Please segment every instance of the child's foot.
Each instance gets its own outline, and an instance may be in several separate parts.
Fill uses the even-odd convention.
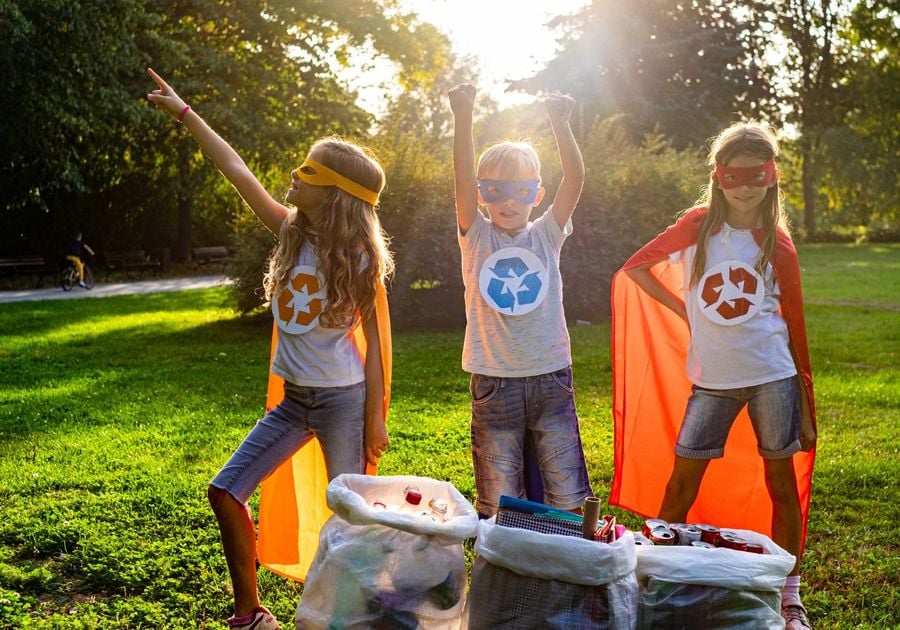
[[[83,281],[79,281],[79,286],[85,288],[86,288],[86,285]]]
[[[275,618],[269,610],[260,605],[248,614],[240,617],[231,616],[227,621],[230,628],[240,630],[280,630],[280,626]]]
[[[782,606],[781,613],[786,625],[786,630],[812,630],[808,620],[805,607],[801,604],[796,604],[788,604]]]

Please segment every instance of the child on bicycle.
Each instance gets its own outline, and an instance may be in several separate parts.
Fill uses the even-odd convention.
[[[67,242],[64,252],[66,259],[74,265],[77,271],[79,280],[79,287],[87,288],[85,281],[84,262],[85,254],[92,256],[96,255],[93,249],[82,240],[82,231],[76,230],[73,234],[71,240]]]

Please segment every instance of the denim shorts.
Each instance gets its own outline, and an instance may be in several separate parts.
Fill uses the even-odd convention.
[[[284,400],[256,424],[209,485],[225,490],[244,505],[262,481],[300,448],[314,438],[318,439],[323,450],[329,481],[341,473],[364,473],[364,433],[365,382],[340,387],[312,387],[295,385],[286,381],[284,388]]]
[[[525,498],[523,461],[526,432],[530,438],[543,482],[545,503],[567,510],[581,507],[585,498],[592,495],[584,457],[574,399],[571,366],[554,372],[536,376],[509,378],[473,374],[470,383],[472,398],[471,443],[477,495],[476,507],[479,513],[489,516],[496,513],[499,495]]]
[[[785,459],[800,450],[800,425],[801,407],[799,383],[796,376],[754,386],[723,390],[714,390],[694,386],[686,408],[684,420],[678,438],[675,453],[681,457],[691,459],[711,459],[723,457],[726,440],[735,419],[745,404],[757,439],[759,455],[767,459]]]

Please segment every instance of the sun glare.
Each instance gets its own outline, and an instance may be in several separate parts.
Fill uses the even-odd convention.
[[[526,3],[516,0],[405,0],[404,6],[420,15],[423,20],[433,23],[448,35],[457,55],[475,57],[480,88],[490,91],[494,97],[503,102],[510,97],[504,93],[507,82],[527,77],[543,67],[553,56],[557,49],[557,34],[546,26],[555,16],[570,14],[588,4],[588,0],[557,0],[551,4]]]
[[[517,0],[402,0],[402,9],[418,14],[421,20],[433,24],[447,35],[457,56],[472,59],[472,73],[469,78],[481,91],[489,93],[502,107],[533,101],[533,96],[504,91],[510,81],[528,77],[542,68],[557,51],[557,34],[546,26],[555,16],[571,14],[588,4],[590,0],[557,0],[551,4],[523,3]],[[382,113],[385,95],[396,92],[391,85],[396,66],[384,58],[373,58],[370,51],[363,51],[342,74],[350,87],[358,92],[362,107],[378,116]]]

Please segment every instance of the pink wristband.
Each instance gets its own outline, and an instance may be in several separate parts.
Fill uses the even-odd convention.
[[[177,124],[182,124],[185,116],[187,113],[191,108],[190,106],[185,106],[183,110],[181,112],[177,119]]]

